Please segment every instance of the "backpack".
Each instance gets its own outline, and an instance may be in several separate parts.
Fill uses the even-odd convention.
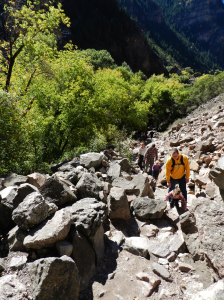
[[[171,157],[172,161],[171,171],[173,171],[175,165],[175,161],[173,157]],[[184,166],[185,166],[183,161],[183,157],[181,154],[180,164]]]

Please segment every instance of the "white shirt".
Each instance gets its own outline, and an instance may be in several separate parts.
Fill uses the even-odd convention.
[[[146,152],[147,148],[145,147],[144,149],[140,147],[138,153],[139,154],[144,156]]]

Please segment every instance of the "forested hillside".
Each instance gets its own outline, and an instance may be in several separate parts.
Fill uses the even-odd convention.
[[[188,32],[184,33],[176,29],[180,29],[181,23],[176,27],[172,26],[174,20],[178,18],[178,14],[185,8],[180,2],[171,1],[137,0],[130,1],[126,0],[118,0],[119,6],[124,9],[130,16],[138,21],[139,25],[143,30],[149,43],[152,47],[160,56],[166,66],[171,66],[175,64],[181,67],[191,67],[196,71],[207,72],[218,68],[217,60],[205,49],[201,47],[200,43],[196,43],[190,39]]]
[[[224,24],[223,20],[224,16],[224,3],[220,0],[207,0],[203,1],[199,0],[184,1],[174,0],[155,0],[156,3],[162,8],[163,16],[168,23],[170,25],[178,32],[185,35],[194,46],[202,51],[208,51],[212,56],[212,60],[223,69],[224,65],[223,50],[224,52]]]

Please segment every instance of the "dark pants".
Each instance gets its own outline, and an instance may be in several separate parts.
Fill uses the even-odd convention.
[[[143,155],[139,155],[139,157],[138,164],[141,170],[143,169],[143,164],[142,166],[144,157]]]
[[[169,192],[175,189],[175,185],[178,184],[179,184],[180,189],[183,195],[186,200],[187,203],[187,196],[186,183],[185,174],[182,178],[178,179],[173,179],[171,176],[170,179],[171,186],[169,188]],[[172,198],[169,198],[170,204]]]
[[[154,179],[157,179],[158,178],[159,170],[158,171],[154,170],[152,170],[152,175]]]
[[[172,209],[175,205],[178,209],[179,207],[179,199],[169,198],[170,206]]]

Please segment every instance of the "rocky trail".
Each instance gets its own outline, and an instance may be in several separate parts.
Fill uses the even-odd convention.
[[[147,144],[155,143],[159,153],[159,158],[162,168],[157,181],[145,173],[141,174],[137,165],[132,165],[111,148],[99,153],[87,153],[71,161],[52,166],[53,176],[36,173],[25,176],[10,173],[0,179],[0,300],[23,300],[28,299],[51,300],[89,300],[93,299],[118,300],[172,299],[177,300],[224,300],[224,129],[224,99],[220,96],[201,106],[180,123],[176,122],[168,132],[158,134],[153,140],[148,139]],[[167,193],[165,174],[165,164],[174,146],[189,158],[191,173],[188,185],[188,210],[177,212],[176,208],[170,209],[168,203],[162,200]],[[136,158],[140,140],[130,144],[130,150]]]

